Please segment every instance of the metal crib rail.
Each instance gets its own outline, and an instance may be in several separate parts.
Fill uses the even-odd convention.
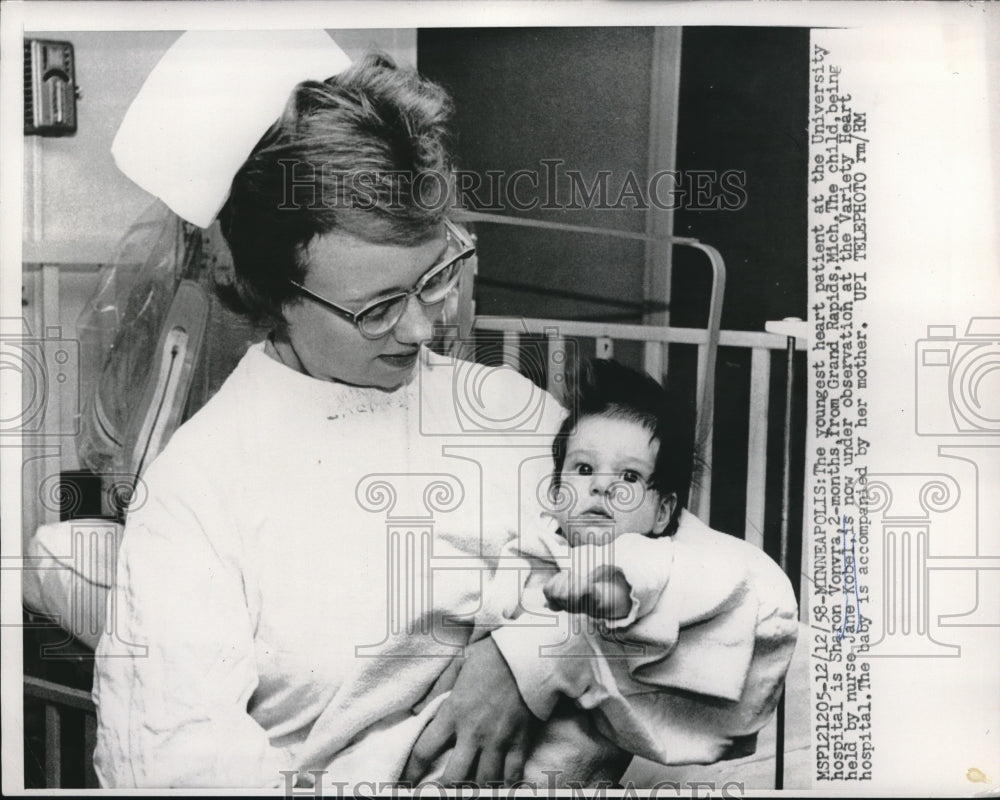
[[[788,553],[789,545],[792,405],[795,381],[794,354],[808,348],[806,324],[797,319],[767,324],[767,332],[716,331],[714,345],[709,343],[709,330],[614,323],[480,316],[475,319],[475,329],[502,333],[503,339],[503,363],[519,368],[521,335],[546,336],[550,355],[563,348],[566,337],[595,339],[598,358],[612,358],[615,340],[643,343],[647,363],[658,355],[665,344],[680,344],[698,347],[698,398],[704,398],[699,406],[703,413],[699,429],[710,437],[712,425],[714,382],[706,380],[705,370],[714,371],[714,357],[710,362],[706,354],[719,346],[751,350],[746,475],[746,502],[744,539],[763,549],[765,529],[765,495],[768,471],[768,426],[771,395],[771,357],[779,351],[785,355],[784,412],[782,435],[780,538],[780,565],[799,590],[798,576],[789,572]],[[785,763],[785,700],[783,692],[775,718],[775,788],[783,788]],[[707,479],[696,504],[691,502],[696,514],[707,520],[711,497]],[[548,390],[557,390],[550,374]]]
[[[692,487],[690,504],[695,513],[704,518],[708,518],[711,476],[712,438],[715,391],[715,368],[719,343],[726,274],[724,259],[717,249],[692,237],[656,236],[630,231],[522,218],[458,209],[454,218],[461,222],[488,223],[570,232],[654,243],[668,243],[695,248],[707,256],[712,275],[712,286],[703,338],[699,342],[696,395],[695,439],[699,457],[705,467],[703,478],[697,486]],[[564,322],[555,322],[562,335],[573,335]],[[654,348],[647,349],[647,370],[655,360]],[[550,337],[550,347],[557,337]],[[660,338],[646,341],[668,341]],[[641,329],[645,326],[630,326]]]
[[[23,679],[25,696],[42,701],[44,708],[44,733],[45,747],[44,758],[45,788],[61,788],[63,760],[62,725],[65,713],[73,713],[83,715],[84,735],[83,752],[84,766],[84,788],[98,788],[98,782],[93,767],[92,756],[96,743],[96,710],[89,693],[33,676],[26,675]]]

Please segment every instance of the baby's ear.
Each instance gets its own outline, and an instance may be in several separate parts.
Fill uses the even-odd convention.
[[[654,527],[652,533],[658,535],[663,533],[668,526],[672,517],[677,504],[677,496],[674,492],[660,496]]]

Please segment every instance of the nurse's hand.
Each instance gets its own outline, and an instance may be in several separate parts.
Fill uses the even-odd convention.
[[[414,784],[423,779],[439,755],[455,745],[440,781],[444,785],[470,780],[479,785],[494,782],[508,785],[521,779],[532,732],[539,722],[523,701],[512,673],[491,637],[486,637],[468,648],[467,656],[452,691],[414,745],[401,780]]]

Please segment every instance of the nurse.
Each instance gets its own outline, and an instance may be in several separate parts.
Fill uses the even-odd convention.
[[[189,221],[207,227],[217,215],[233,256],[236,277],[229,300],[248,316],[272,325],[268,340],[252,347],[214,398],[180,429],[146,472],[147,502],[129,513],[110,608],[110,622],[97,651],[94,697],[98,708],[97,774],[105,787],[306,787],[318,780],[390,781],[419,773],[444,752],[442,780],[515,781],[520,775],[535,719],[524,703],[505,658],[489,635],[466,649],[479,600],[480,574],[517,530],[521,491],[543,480],[549,468],[547,449],[564,413],[556,401],[510,370],[493,371],[488,393],[470,416],[458,406],[471,401],[455,374],[478,367],[432,356],[425,347],[474,246],[450,220],[449,98],[440,87],[378,56],[352,64],[324,32],[187,33],[166,53],[128,113],[112,150],[123,171]],[[514,420],[530,399],[534,404],[517,441],[523,457],[501,470],[478,456],[499,441],[488,420]],[[433,571],[430,556],[473,558],[473,569]],[[394,520],[416,508],[424,523],[401,532]]]

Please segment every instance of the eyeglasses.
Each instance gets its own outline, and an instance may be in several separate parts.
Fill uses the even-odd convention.
[[[446,228],[447,250],[443,261],[429,269],[410,290],[398,293],[378,300],[357,312],[351,311],[317,294],[294,280],[288,281],[298,292],[353,323],[365,338],[376,339],[386,335],[396,326],[404,313],[410,297],[414,295],[423,306],[430,306],[443,302],[457,283],[465,261],[475,253],[475,247],[466,235],[447,218],[444,222]]]

